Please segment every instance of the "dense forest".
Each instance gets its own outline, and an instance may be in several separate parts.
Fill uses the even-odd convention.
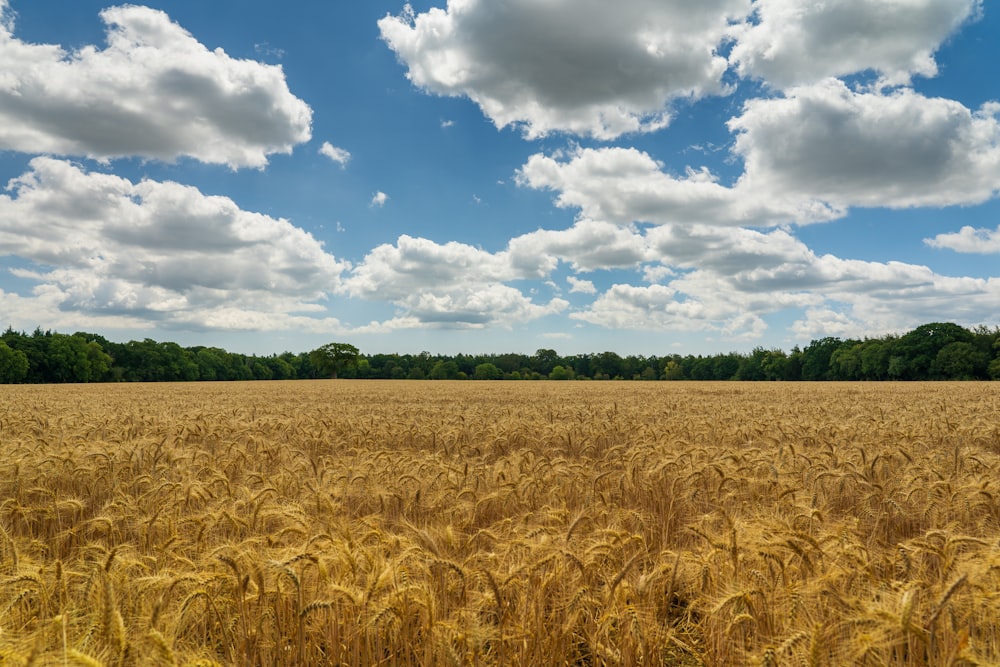
[[[971,380],[1000,379],[1000,328],[977,327],[971,330],[952,323],[930,323],[903,334],[861,340],[827,337],[788,351],[758,348],[751,352],[709,355],[621,356],[613,352],[561,356],[553,349],[539,349],[533,354],[434,355],[430,354],[358,354],[337,363],[338,378],[388,379],[671,380]],[[330,366],[316,351],[259,356],[238,354],[214,347],[184,347],[172,342],[148,340],[117,343],[93,333],[62,334],[38,329],[30,334],[8,328],[0,337],[0,383],[31,383],[304,379],[330,376]]]

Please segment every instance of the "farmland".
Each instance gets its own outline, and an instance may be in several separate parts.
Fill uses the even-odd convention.
[[[1000,394],[988,383],[617,383],[300,381],[296,382],[28,386],[0,386],[0,665],[785,665],[996,665],[1000,657]]]

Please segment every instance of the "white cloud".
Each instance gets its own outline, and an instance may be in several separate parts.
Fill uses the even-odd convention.
[[[666,173],[662,164],[646,153],[633,148],[578,149],[567,156],[534,154],[516,173],[517,184],[536,189],[548,189],[558,193],[554,204],[562,208],[580,208],[580,218],[610,221],[624,226],[638,221],[658,224],[681,223],[699,223],[729,225],[770,225],[794,220],[809,221],[828,219],[834,215],[825,206],[778,199],[762,191],[751,192],[744,188],[723,186],[707,169],[688,169],[682,178]]]
[[[543,266],[546,273],[554,269],[557,260],[568,261],[575,271],[590,271],[600,269],[631,267],[647,258],[648,248],[643,238],[630,230],[605,222],[584,219],[576,222],[572,228],[560,231],[539,230],[512,239],[509,244],[510,259],[515,265],[532,269]]]
[[[509,286],[494,283],[475,287],[462,287],[436,292],[429,291],[412,294],[401,301],[399,305],[403,307],[408,315],[418,320],[421,324],[449,328],[483,328],[487,326],[507,326],[537,319],[543,316],[563,311],[569,304],[561,299],[554,299],[543,305],[535,304],[519,290]]]
[[[609,139],[630,132],[657,130],[668,123],[670,101],[684,97],[696,98],[727,91],[721,79],[729,64],[716,52],[730,29],[730,21],[743,18],[750,11],[750,0],[630,0],[614,3],[598,0],[449,0],[447,9],[433,8],[418,15],[408,4],[400,16],[387,16],[378,22],[382,37],[407,67],[407,78],[420,88],[439,95],[467,96],[500,128],[518,124],[531,139],[557,130]]]
[[[390,301],[402,310],[402,314],[390,323],[381,323],[378,327],[391,329],[423,326],[461,328],[481,328],[491,325],[508,325],[535,319],[564,309],[568,304],[560,299],[554,299],[547,304],[535,304],[519,290],[503,283],[514,280],[545,275],[538,267],[520,269],[513,264],[509,253],[492,253],[460,243],[452,242],[441,245],[429,240],[403,235],[392,245],[381,245],[371,251],[344,282],[345,293],[358,298]]]
[[[210,50],[159,10],[128,5],[105,9],[99,14],[108,27],[106,49],[87,46],[69,54],[57,45],[30,44],[17,39],[11,31],[12,18],[6,13],[6,27],[0,26],[0,62],[4,62],[0,80],[0,148],[22,152],[85,156],[102,159],[130,156],[168,160],[186,156],[208,163],[228,165],[232,168],[266,166],[269,154],[286,153],[311,137],[311,108],[290,93],[281,67],[232,58],[220,49]]]
[[[956,101],[925,97],[906,88],[889,94],[859,93],[849,90],[841,81],[829,79],[815,85],[791,89],[785,98],[748,101],[741,116],[730,121],[729,127],[738,134],[734,151],[745,160],[745,173],[736,189],[746,192],[764,192],[780,199],[824,204],[837,211],[856,206],[892,208],[978,204],[996,195],[1000,185],[1000,104],[988,103],[975,113]]]
[[[480,328],[490,325],[504,325],[526,321],[563,310],[568,304],[560,299],[554,299],[547,304],[535,304],[519,290],[503,283],[520,279],[544,277],[552,266],[516,266],[509,252],[491,253],[468,245],[452,242],[442,245],[429,240],[403,235],[392,245],[384,244],[373,249],[344,282],[345,292],[355,297],[371,300],[388,300],[403,310],[401,315],[389,328],[405,328],[422,325],[463,328]]]
[[[791,89],[785,98],[751,100],[729,126],[737,135],[733,152],[744,161],[744,174],[731,186],[722,185],[708,170],[688,168],[683,176],[670,175],[652,156],[633,148],[577,149],[567,155],[533,154],[516,174],[520,186],[556,191],[556,206],[580,209],[581,218],[605,220],[625,225],[635,222],[765,226],[826,221],[844,216],[850,207],[882,207],[895,208],[978,204],[997,195],[1000,185],[1000,104],[990,102],[974,113],[955,101],[925,97],[906,89],[887,94],[852,92],[841,82],[830,79],[814,86]]]
[[[567,280],[570,286],[570,293],[595,294],[597,293],[597,289],[592,281],[579,279],[568,275]]]
[[[333,146],[330,142],[324,142],[319,149],[319,153],[338,163],[343,167],[347,164],[351,157],[351,153],[344,149]]]
[[[370,203],[370,207],[382,208],[386,204],[390,197],[385,193],[381,191],[378,191],[374,193]]]
[[[464,244],[452,242],[442,245],[426,239],[402,235],[395,245],[383,244],[371,250],[345,281],[346,291],[353,296],[368,299],[400,300],[422,290],[436,291],[449,290],[469,284],[479,285],[544,275],[537,272],[519,271],[513,267],[506,254],[495,254]]]
[[[977,229],[970,226],[963,226],[958,232],[950,233],[943,233],[923,241],[928,245],[935,248],[950,249],[957,252],[983,254],[1000,254],[1000,226],[996,230],[982,229]]]
[[[676,272],[669,267],[664,265],[655,265],[653,266],[644,266],[642,272],[643,280],[648,283],[660,283],[669,277],[675,276]]]
[[[60,310],[96,317],[120,317],[192,328],[298,329],[313,318],[296,314],[324,311],[321,301],[339,288],[340,275],[349,265],[334,258],[311,235],[284,220],[242,210],[229,198],[206,196],[195,188],[170,182],[142,181],[137,184],[113,175],[87,172],[69,162],[42,157],[31,160],[31,170],[9,184],[10,195],[0,195],[0,255],[15,256],[32,263],[33,268],[17,270],[14,275],[36,282],[35,295],[44,303],[57,303]]]
[[[729,57],[741,76],[759,77],[781,88],[874,69],[889,83],[907,83],[912,75],[933,76],[938,72],[933,54],[946,38],[981,10],[982,0],[838,0],[834,2],[804,2],[800,0],[756,0],[754,21],[748,23],[736,32],[737,41]]]
[[[829,307],[819,307],[807,309],[804,316],[792,324],[791,331],[798,340],[813,340],[825,337],[860,338],[889,332],[874,331],[864,323],[857,320],[842,312]]]
[[[870,262],[815,254],[785,230],[765,232],[735,228],[671,225],[650,229],[646,235],[651,255],[660,258],[661,266],[644,266],[643,275],[651,285],[616,284],[587,307],[569,317],[614,329],[660,330],[665,329],[714,331],[731,340],[754,340],[767,329],[763,318],[786,309],[807,309],[805,317],[792,328],[795,335],[806,338],[833,335],[877,334],[932,321],[947,320],[976,325],[985,313],[1000,310],[1000,280],[943,276],[924,266],[895,262]]]
[[[814,261],[815,255],[800,241],[784,230],[774,230],[767,233],[743,228],[723,229],[702,225],[665,225],[649,230],[647,237],[653,254],[663,262],[684,269],[700,268],[721,274],[734,276],[746,271],[772,269],[779,266],[808,264]]]
[[[705,327],[706,314],[704,305],[692,300],[679,300],[677,290],[664,285],[639,286],[616,284],[599,297],[586,311],[570,313],[570,317],[613,329],[667,329],[696,330]]]

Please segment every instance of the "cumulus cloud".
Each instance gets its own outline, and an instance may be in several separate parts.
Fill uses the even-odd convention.
[[[995,196],[1000,188],[1000,104],[988,103],[975,112],[952,100],[925,97],[905,88],[888,94],[851,92],[841,81],[829,79],[817,85],[792,89],[783,98],[749,100],[741,114],[728,123],[737,136],[732,153],[744,161],[744,172],[732,186],[722,184],[706,169],[687,168],[683,176],[668,173],[660,162],[638,149],[613,147],[577,149],[569,154],[533,154],[516,174],[519,185],[557,192],[556,206],[580,209],[581,217],[627,224],[635,222],[768,226],[826,221],[844,216],[850,207],[881,207],[896,208],[979,204]]]
[[[647,258],[647,246],[642,237],[630,230],[605,222],[583,219],[567,230],[540,230],[516,237],[509,244],[510,259],[515,265],[533,269],[537,267],[547,272],[551,271],[559,260],[569,262],[575,271],[589,271],[633,266]]]
[[[594,294],[598,293],[593,281],[578,279],[572,276],[568,276],[567,281],[570,286],[570,293]]]
[[[384,244],[374,248],[354,270],[345,282],[346,291],[353,296],[372,299],[381,297],[394,300],[403,298],[421,290],[452,289],[466,283],[482,284],[512,280],[527,276],[515,270],[504,255],[491,253],[465,244],[450,242],[442,245],[427,239],[402,235],[395,245]]]
[[[749,191],[745,187],[724,185],[707,169],[687,169],[683,176],[667,173],[663,165],[646,153],[634,148],[609,147],[577,149],[568,155],[533,154],[516,174],[517,183],[524,187],[556,191],[555,205],[562,208],[580,208],[580,218],[603,220],[626,226],[638,221],[659,224],[679,223],[733,225],[772,225],[796,220],[802,222],[829,219],[835,215],[824,205],[774,197],[763,191]]]
[[[4,63],[0,79],[0,148],[22,152],[83,156],[100,159],[134,156],[171,161],[186,156],[207,163],[227,165],[232,168],[266,166],[269,154],[286,153],[311,137],[311,108],[289,92],[282,67],[232,58],[220,49],[210,50],[161,11],[132,5],[104,9],[100,16],[107,26],[107,47],[87,46],[69,53],[57,45],[25,43],[13,35],[13,20],[0,4],[0,62]]]
[[[390,327],[397,328],[422,325],[481,328],[490,324],[507,325],[530,320],[563,310],[568,304],[560,299],[554,299],[547,304],[535,304],[519,290],[503,283],[521,279],[545,277],[550,266],[517,266],[508,252],[492,253],[464,244],[453,242],[441,245],[429,240],[405,235],[400,237],[395,245],[384,244],[373,249],[344,282],[345,292],[351,296],[372,300],[389,300],[404,312]]]
[[[351,157],[351,153],[344,149],[333,146],[330,142],[324,142],[319,149],[319,153],[327,157],[342,166],[346,166]]]
[[[227,197],[207,196],[195,188],[171,182],[144,181],[137,183],[113,175],[88,172],[69,162],[42,157],[31,160],[30,171],[10,182],[7,195],[0,195],[0,255],[15,256],[31,263],[31,268],[14,270],[15,275],[36,282],[35,295],[47,303],[57,303],[60,309],[94,316],[124,317],[192,328],[280,329],[303,326],[334,326],[334,321],[321,322],[304,315],[325,310],[320,302],[339,287],[341,273],[350,266],[327,253],[311,235],[284,220],[242,210]]]
[[[389,196],[385,193],[381,191],[378,191],[373,194],[370,204],[371,207],[380,208],[384,207],[388,200],[389,200]]]
[[[478,328],[523,322],[570,309],[569,318],[617,330],[662,330],[709,331],[734,341],[755,341],[768,329],[764,318],[784,310],[807,310],[792,332],[836,335],[843,330],[881,332],[938,319],[974,323],[979,313],[1000,310],[1000,280],[945,277],[925,266],[896,262],[872,262],[816,254],[786,229],[761,230],[694,224],[666,224],[640,230],[585,219],[564,231],[539,230],[514,238],[502,252],[491,252],[458,242],[442,244],[407,236],[372,250],[344,281],[344,293],[368,300],[388,300],[401,310],[397,318],[375,325],[373,331],[420,327]],[[580,271],[632,269],[651,285],[615,284],[588,305],[573,311],[562,298],[536,304],[513,284],[523,280],[548,280],[561,261]],[[568,276],[569,293],[598,294],[594,281]],[[819,313],[839,313],[836,321]],[[825,324],[835,327],[824,333],[819,328]]]
[[[895,208],[978,204],[996,195],[1000,185],[1000,104],[988,103],[975,112],[952,100],[926,97],[906,88],[887,94],[854,92],[840,81],[829,79],[815,85],[791,89],[785,98],[752,100],[729,125],[737,134],[734,152],[745,160],[745,174],[737,187],[749,192],[762,190],[780,198],[823,203],[836,210],[854,206]]]
[[[408,4],[400,16],[385,16],[379,23],[382,38],[406,66],[408,79],[420,88],[439,95],[464,96],[474,101],[499,128],[518,124],[530,139],[558,130],[608,139],[627,133],[657,130],[668,124],[670,102],[678,98],[695,98],[727,91],[722,78],[729,64],[717,51],[730,29],[730,21],[742,19],[750,10],[750,0],[632,0],[610,4],[601,0],[449,0],[447,9],[434,8],[418,15]]]
[[[570,318],[615,329],[709,330],[738,341],[762,336],[766,317],[787,309],[805,312],[791,331],[797,336],[886,331],[941,318],[967,322],[1000,309],[1000,280],[944,276],[925,266],[890,261],[870,262],[815,253],[793,235],[793,226],[838,220],[854,209],[965,206],[985,202],[1000,193],[1000,104],[989,102],[974,110],[956,101],[926,96],[907,86],[914,76],[936,76],[935,53],[950,35],[982,12],[981,0],[849,0],[825,3],[766,0],[698,3],[631,1],[620,3],[451,0],[445,9],[413,10],[380,21],[382,37],[404,63],[410,81],[429,93],[470,98],[499,127],[517,126],[528,139],[562,131],[607,140],[667,126],[673,101],[730,93],[751,78],[764,82],[764,96],[746,101],[730,121],[729,160],[743,172],[727,180],[702,165],[666,165],[648,152],[623,146],[580,148],[530,156],[514,176],[519,186],[553,192],[555,206],[579,211],[571,229],[539,230],[512,239],[503,253],[488,253],[466,246],[435,266],[448,266],[439,283],[396,298],[410,318],[424,292],[442,295],[469,276],[482,275],[479,284],[501,285],[527,277],[549,277],[563,261],[578,273],[616,269],[619,281]],[[1000,252],[1000,231],[967,228],[925,240],[929,246],[967,252]],[[566,279],[572,293],[597,294],[594,282],[576,276]],[[647,284],[633,286],[619,276],[630,268]],[[866,86],[851,87],[837,77],[860,75]],[[409,281],[400,274],[386,284],[405,286]],[[420,275],[435,275],[421,263]]]
[[[653,285],[616,284],[582,310],[570,314],[571,318],[614,329],[665,329],[713,331],[735,340],[753,340],[767,329],[763,318],[786,309],[807,309],[791,332],[803,339],[825,335],[880,333],[941,319],[975,324],[984,312],[995,312],[1000,306],[1000,280],[942,276],[925,266],[896,262],[870,262],[816,254],[785,230],[761,231],[700,225],[666,225],[650,229],[645,236],[650,252],[661,264],[643,267],[643,274]]]
[[[962,253],[989,254],[1000,254],[1000,226],[995,230],[979,229],[964,225],[958,232],[950,233],[943,233],[925,240],[926,244],[934,248],[949,249]]]
[[[508,326],[537,319],[546,315],[562,311],[569,304],[561,299],[553,299],[547,304],[535,304],[519,290],[511,286],[494,283],[475,287],[462,287],[436,292],[423,292],[412,294],[398,303],[410,316],[424,325],[439,326],[449,328],[483,328],[487,326]]]
[[[880,74],[884,83],[907,83],[912,75],[933,76],[938,73],[933,54],[946,38],[972,17],[978,16],[982,6],[981,0],[906,0],[898,3],[881,0],[838,0],[834,2],[803,2],[799,0],[755,0],[754,17],[735,32],[736,41],[729,58],[741,76],[761,78],[780,88],[872,70]]]

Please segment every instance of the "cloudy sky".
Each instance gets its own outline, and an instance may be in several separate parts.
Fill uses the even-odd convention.
[[[116,341],[147,337],[259,353],[308,350],[331,340],[351,342],[366,352],[534,352],[704,353],[799,345],[821,336],[879,335],[933,321],[1000,325],[1000,11],[979,0],[478,0],[319,2],[312,0],[162,0],[134,6],[82,0],[0,0],[0,326],[98,332]]]

